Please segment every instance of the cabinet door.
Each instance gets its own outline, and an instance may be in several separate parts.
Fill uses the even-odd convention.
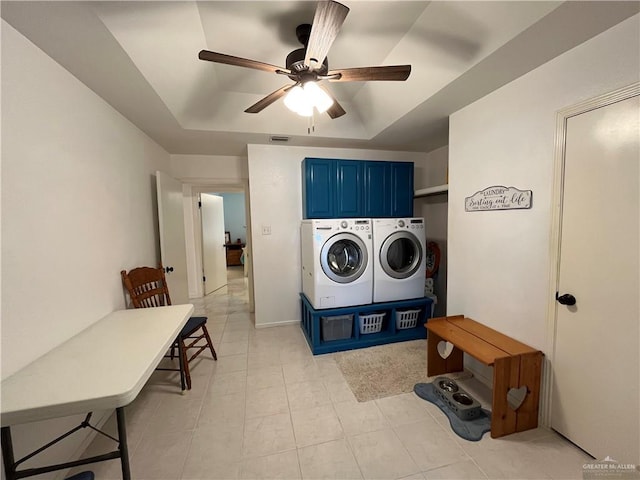
[[[392,194],[391,217],[413,217],[414,176],[414,166],[412,162],[391,162],[391,169]]]
[[[335,206],[334,204],[336,179],[336,165],[335,161],[325,159],[305,158],[302,165],[304,178],[303,185],[303,196],[304,218],[335,218]]]
[[[388,217],[391,216],[391,165],[389,162],[375,161],[366,161],[364,167],[364,216],[372,218]]]
[[[357,218],[363,216],[363,162],[356,160],[336,160],[335,218]]]

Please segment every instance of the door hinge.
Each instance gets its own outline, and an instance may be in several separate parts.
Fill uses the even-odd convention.
[[[206,282],[206,278],[207,277],[203,276],[203,282]]]
[[[202,202],[200,201],[198,201],[198,208],[202,209],[201,208],[202,206]]]

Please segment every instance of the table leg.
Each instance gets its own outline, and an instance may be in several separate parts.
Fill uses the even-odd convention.
[[[16,480],[15,471],[15,460],[12,442],[10,427],[1,427],[1,444],[5,475],[7,480]]]
[[[185,355],[183,342],[180,339],[178,342],[178,349],[179,365],[181,384],[181,388],[184,395],[186,388],[185,371],[184,367]]]
[[[124,407],[118,407],[116,410],[118,433],[120,455],[122,471],[122,476],[123,480],[130,480],[131,477],[130,470],[128,448],[126,432],[125,418],[124,411]]]

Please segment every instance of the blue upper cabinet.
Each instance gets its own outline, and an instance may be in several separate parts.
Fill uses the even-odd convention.
[[[352,218],[409,217],[413,216],[413,162],[366,161],[307,158],[302,162],[303,174],[303,200],[304,218]]]
[[[392,192],[391,199],[391,217],[413,217],[414,180],[414,165],[410,162],[391,162],[391,188]]]
[[[336,160],[336,167],[335,210],[335,218],[357,218],[363,216],[363,187],[363,162],[355,160]]]
[[[334,200],[336,184],[336,169],[335,162],[327,161],[326,159],[306,158],[303,162],[302,166],[303,170],[303,209],[304,218],[335,218],[335,213]]]
[[[364,202],[365,216],[372,218],[391,217],[391,203],[392,199],[391,188],[392,183],[391,174],[391,162],[382,162],[366,161],[364,167]]]

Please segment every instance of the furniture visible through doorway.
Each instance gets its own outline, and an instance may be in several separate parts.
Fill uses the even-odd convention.
[[[182,390],[191,389],[191,380],[189,363],[200,355],[204,350],[209,349],[214,360],[218,359],[206,326],[207,317],[194,316],[189,319],[176,338],[171,347],[169,358],[174,359],[178,350],[179,368],[158,368],[158,370],[180,371]],[[135,308],[157,307],[171,305],[171,301],[166,281],[164,269],[161,264],[158,268],[142,267],[135,268],[127,272],[121,271],[122,280],[130,296]],[[195,351],[192,355],[190,350]]]
[[[226,262],[227,266],[241,266],[242,262],[241,258],[243,253],[244,243],[225,243],[226,253]]]
[[[425,325],[428,331],[427,340],[427,376],[436,376],[463,370],[463,353],[467,353],[485,365],[494,367],[493,376],[491,434],[493,438],[538,427],[538,420],[540,385],[543,353],[469,318],[460,315],[430,319]],[[509,405],[508,394],[513,390],[527,389],[523,401],[515,410]],[[442,342],[449,342],[453,347],[449,354],[443,357],[438,350],[438,345]]]

